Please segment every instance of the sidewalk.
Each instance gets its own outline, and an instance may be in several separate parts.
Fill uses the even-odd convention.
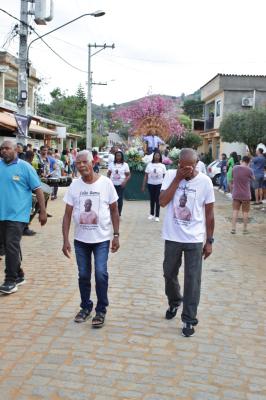
[[[79,297],[75,259],[68,260],[62,254],[61,224],[64,206],[61,200],[64,189],[60,189],[60,199],[49,203],[49,211],[53,216],[42,229],[35,220],[32,228],[38,232],[37,236],[23,238],[23,267],[26,273],[27,283],[11,296],[0,295],[1,319],[0,342],[0,398],[6,400],[12,399],[25,400],[47,399],[52,400],[113,400],[117,399],[172,400],[266,400],[266,324],[265,289],[266,285],[265,260],[266,219],[264,214],[254,209],[250,226],[250,235],[230,235],[231,203],[217,192],[215,242],[213,255],[204,263],[201,301],[199,311],[199,325],[193,338],[181,337],[180,311],[174,320],[166,321],[164,315],[167,307],[162,273],[163,243],[160,237],[161,223],[147,221],[148,202],[125,202],[123,217],[121,224],[121,248],[118,253],[110,256],[109,271],[110,275],[109,308],[105,327],[100,330],[92,330],[90,321],[83,324],[75,324],[72,319],[79,308]]]

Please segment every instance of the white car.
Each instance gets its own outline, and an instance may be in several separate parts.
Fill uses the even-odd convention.
[[[207,174],[211,179],[213,183],[215,186],[219,186],[220,182],[221,170],[221,161],[219,160],[215,160],[207,166]]]

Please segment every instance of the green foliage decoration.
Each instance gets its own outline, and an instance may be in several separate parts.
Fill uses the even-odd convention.
[[[125,161],[128,163],[130,170],[134,171],[138,171],[140,172],[145,171],[146,165],[142,160],[142,158],[137,149],[133,148],[130,148],[125,154]]]

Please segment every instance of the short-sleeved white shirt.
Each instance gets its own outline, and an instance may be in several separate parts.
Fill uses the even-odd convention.
[[[206,230],[205,217],[205,204],[214,203],[215,199],[213,185],[209,177],[199,171],[197,176],[188,181],[184,179],[180,183],[171,202],[167,205],[166,214],[164,220],[162,235],[163,239],[183,243],[194,243],[203,242],[204,240]],[[165,190],[169,187],[176,175],[176,170],[168,170],[162,184],[161,191]]]
[[[125,174],[130,172],[130,170],[128,165],[125,161],[124,163],[112,163],[108,169],[110,172],[111,170],[111,175],[110,177],[112,181],[115,186],[118,186],[122,184],[126,177],[126,175]]]
[[[84,182],[81,177],[73,181],[64,197],[64,202],[73,207],[74,233],[74,238],[79,241],[87,243],[97,243],[109,240],[112,238],[112,225],[109,205],[117,201],[118,197],[115,189],[110,179],[104,176],[100,176],[96,182],[89,184]],[[91,207],[89,211],[84,209],[88,202],[91,202]]]
[[[114,154],[110,153],[109,152],[108,159],[108,170],[109,168],[114,161]]]
[[[149,174],[148,175],[148,184],[155,185],[157,185],[162,184],[163,178],[166,173],[166,168],[164,164],[160,163],[149,163],[146,168],[145,173]]]
[[[207,174],[206,168],[205,164],[201,161],[199,160],[196,165],[196,170],[199,172],[203,172],[201,173]]]

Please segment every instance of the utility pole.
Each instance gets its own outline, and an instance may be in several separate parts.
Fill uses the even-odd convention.
[[[20,19],[19,44],[19,58],[18,81],[18,93],[17,104],[19,108],[19,114],[27,117],[28,109],[28,87],[27,64],[27,52],[28,30],[28,0],[21,0]],[[27,145],[27,128],[24,136],[19,136],[19,141]]]
[[[86,148],[90,150],[92,149],[92,106],[91,91],[92,87],[91,66],[91,57],[95,55],[101,51],[107,48],[111,48],[114,49],[115,45],[114,44],[110,45],[99,45],[95,44],[89,44],[88,47],[88,81],[87,102],[87,114],[86,135]],[[100,48],[95,53],[91,54],[91,48]]]

